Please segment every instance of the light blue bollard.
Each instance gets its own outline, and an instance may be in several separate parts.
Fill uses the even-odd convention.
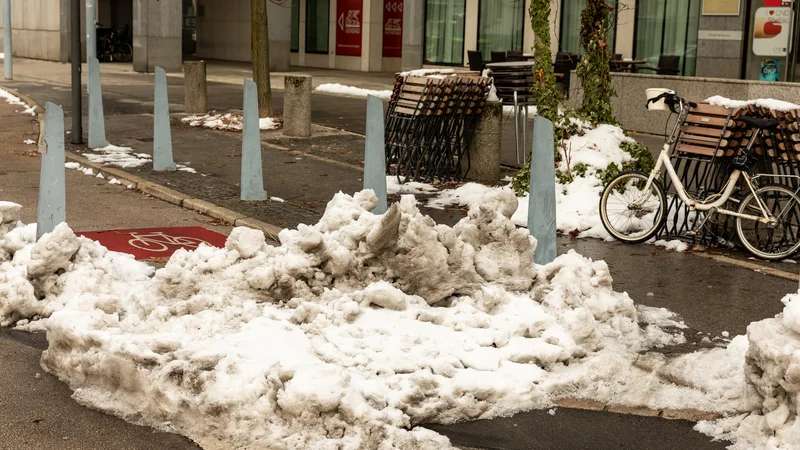
[[[241,200],[252,201],[262,201],[267,199],[267,194],[263,187],[262,161],[258,110],[257,85],[251,80],[244,80],[244,99],[242,145],[241,193]]]
[[[376,214],[384,214],[387,210],[387,192],[385,162],[384,124],[383,113],[383,102],[377,97],[371,95],[367,96],[367,115],[365,151],[363,189],[373,189],[378,199],[378,205],[371,211]]]
[[[535,263],[541,265],[551,263],[557,257],[556,236],[556,211],[555,188],[554,149],[554,135],[552,122],[537,115],[534,120],[533,145],[531,160],[528,220],[529,232],[537,239],[538,243],[534,258]]]
[[[96,57],[90,57],[88,64],[89,69],[88,80],[89,114],[88,146],[92,149],[105,147],[109,145],[105,133],[102,93],[100,81],[99,62]]]
[[[43,234],[51,232],[60,223],[65,222],[66,218],[65,191],[65,168],[64,117],[62,108],[50,102],[45,103],[45,129],[40,149],[41,157],[41,166],[37,218],[37,241]]]
[[[167,88],[166,73],[162,67],[155,66],[154,114],[154,135],[153,158],[153,169],[156,171],[176,171],[176,166],[173,160],[172,149]]]
[[[96,46],[96,0],[86,0],[85,14],[86,46],[86,60],[88,65],[90,60],[97,57]],[[88,68],[91,72],[91,67]]]
[[[12,57],[12,39],[11,16],[11,0],[2,0],[3,23],[4,55],[4,78],[9,80],[13,78]]]

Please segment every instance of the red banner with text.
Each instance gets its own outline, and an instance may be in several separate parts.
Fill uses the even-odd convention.
[[[362,0],[337,0],[337,17],[336,40],[336,55],[361,56],[362,44],[362,21],[363,17]]]
[[[403,15],[403,0],[384,0],[383,23],[383,57],[402,57],[402,52]]]

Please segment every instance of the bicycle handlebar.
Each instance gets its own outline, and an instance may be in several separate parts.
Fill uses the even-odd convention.
[[[663,99],[673,113],[678,113],[675,108],[676,105],[682,109],[683,105],[687,105],[691,108],[696,108],[697,104],[682,98],[673,92],[665,92],[653,98],[647,100],[645,107],[647,109],[651,103],[654,103]]]

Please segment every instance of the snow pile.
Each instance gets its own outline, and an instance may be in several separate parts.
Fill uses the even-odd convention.
[[[24,144],[29,145],[33,145],[37,143],[35,140],[29,139],[27,139],[23,141]]]
[[[577,237],[589,237],[608,239],[609,235],[603,227],[599,213],[599,199],[604,189],[603,182],[599,176],[613,164],[619,168],[632,161],[632,156],[621,147],[622,143],[633,142],[632,138],[625,136],[621,128],[610,125],[601,125],[594,128],[583,122],[571,119],[583,134],[577,133],[564,143],[560,151],[563,156],[556,169],[563,180],[568,174],[572,177],[572,182],[562,183],[556,180],[556,217],[558,230],[563,233],[578,231]],[[427,201],[427,207],[442,209],[452,205],[458,205],[472,208],[480,204],[484,198],[496,195],[498,191],[508,189],[509,187],[491,187],[476,183],[466,183],[458,188],[450,190],[441,190]],[[528,194],[518,198],[518,208],[512,219],[518,226],[527,227],[528,204]],[[401,192],[426,194],[437,193],[433,186],[422,183],[416,183]],[[401,185],[395,188],[396,180],[387,177],[388,191],[404,189]]]
[[[689,245],[683,241],[675,239],[673,240],[666,240],[662,239],[654,242],[654,245],[666,248],[668,250],[677,252],[682,253],[689,249]]]
[[[455,74],[455,69],[415,69],[415,70],[400,72],[400,76],[404,77],[408,76],[412,76],[421,77],[431,75],[446,75]]]
[[[770,98],[761,98],[747,101],[733,100],[720,96],[713,96],[704,101],[716,106],[722,106],[728,108],[745,108],[750,105],[754,105],[758,107],[762,107],[779,111],[784,111],[800,109],[800,106],[789,102]]]
[[[736,395],[723,403],[700,390],[668,385],[632,366],[641,349],[682,341],[653,324],[639,324],[632,299],[614,291],[607,265],[570,252],[545,267],[532,265],[536,241],[510,221],[518,200],[507,190],[487,198],[454,227],[439,225],[420,213],[412,196],[405,196],[382,216],[367,212],[378,204],[372,191],[335,196],[318,224],[280,232],[281,247],[269,247],[260,231],[236,227],[222,250],[201,245],[196,251],[177,251],[164,268],[158,270],[78,236],[63,224],[34,244],[35,226],[18,226],[0,238],[0,319],[4,325],[46,330],[49,346],[41,365],[71,386],[79,402],[139,422],[179,432],[208,448],[450,448],[446,439],[414,425],[494,417],[528,409],[550,407],[554,397],[579,396],[617,403],[678,404],[714,409],[739,411]]]
[[[800,438],[800,418],[798,414],[798,400],[800,396],[800,294],[789,294],[782,300],[785,305],[783,313],[774,318],[752,323],[748,326],[747,335],[749,346],[744,359],[744,370],[751,395],[755,401],[755,413],[731,417],[714,422],[701,422],[695,429],[712,436],[735,440],[734,449],[764,448],[781,449],[797,448]]]
[[[370,95],[377,97],[384,100],[391,98],[392,92],[391,90],[372,90],[343,85],[336,83],[320,84],[315,90],[317,92],[352,96],[363,97]]]
[[[18,97],[12,94],[5,90],[0,89],[0,98],[4,99],[8,104],[24,106],[25,110],[21,113],[28,114],[34,116],[36,115],[35,110],[35,106],[32,107],[24,102]]]
[[[151,162],[152,156],[141,153],[133,153],[133,149],[129,147],[119,146],[110,144],[105,147],[92,149],[94,153],[85,153],[84,156],[91,162],[100,163],[104,165],[111,165],[123,168],[135,168]]]
[[[189,116],[181,119],[182,122],[194,127],[202,127],[230,131],[242,131],[243,127],[243,115],[234,113],[220,114],[216,114],[212,111],[210,114]],[[273,118],[259,118],[259,128],[262,130],[280,129],[280,122]]]

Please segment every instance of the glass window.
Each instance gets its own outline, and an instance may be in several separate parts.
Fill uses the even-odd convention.
[[[291,26],[290,49],[291,52],[299,52],[299,30],[300,8],[300,0],[292,0],[291,7]]]
[[[701,0],[638,0],[636,14],[634,51],[635,59],[648,61],[645,66],[651,68],[658,68],[660,56],[678,56],[677,70],[679,75],[691,76],[695,74],[696,53]]]
[[[481,0],[479,5],[478,40],[478,50],[482,52],[483,59],[487,61],[491,59],[491,52],[522,51],[523,39],[524,0]]]
[[[464,55],[465,0],[425,0],[425,51],[424,60],[426,64],[463,65]]]
[[[587,0],[562,0],[561,7],[561,23],[559,35],[559,51],[576,54],[581,54],[580,41],[581,12],[585,9]],[[617,21],[617,0],[607,0],[607,4],[613,9],[610,15],[611,26],[609,30],[609,34],[607,39],[610,49],[615,49],[615,44]]]
[[[329,0],[307,0],[306,29],[306,53],[328,53],[329,23],[329,10],[330,12]]]

